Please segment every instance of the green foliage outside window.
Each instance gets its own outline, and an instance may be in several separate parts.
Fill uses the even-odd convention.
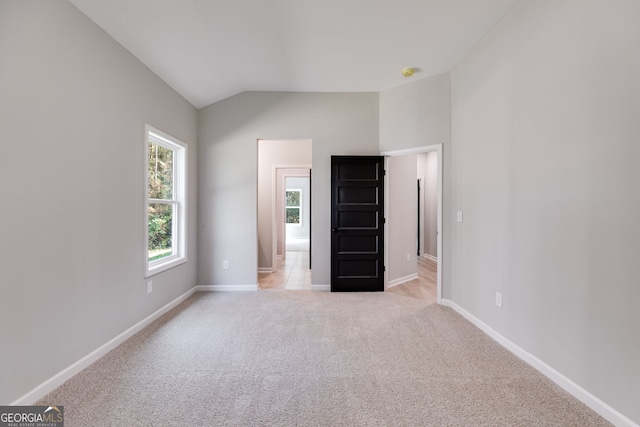
[[[291,207],[299,207],[300,205],[300,194],[301,192],[297,190],[289,190],[287,191],[286,192],[286,206]]]
[[[149,199],[172,200],[173,196],[173,173],[174,151],[154,143],[149,142],[148,151],[148,195]],[[173,204],[157,203],[149,203],[148,209],[149,261],[172,255],[172,234]]]
[[[300,212],[301,208],[301,190],[286,190],[286,197],[285,222],[288,224],[301,224]]]
[[[289,224],[300,224],[300,209],[298,208],[286,208],[286,223]]]

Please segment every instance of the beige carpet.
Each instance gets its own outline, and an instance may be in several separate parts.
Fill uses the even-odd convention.
[[[198,293],[37,403],[65,405],[66,426],[398,426],[605,426],[606,421],[514,356],[450,309],[389,293],[330,294],[305,291],[264,291],[244,293]]]

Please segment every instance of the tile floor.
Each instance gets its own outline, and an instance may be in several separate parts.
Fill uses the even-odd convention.
[[[288,251],[283,259],[278,260],[278,271],[270,273],[259,273],[258,278],[259,289],[275,289],[298,290],[310,290],[311,280],[311,270],[309,270],[309,251]]]
[[[310,290],[311,280],[311,272],[308,268],[309,264],[309,252],[287,250],[285,259],[278,260],[278,271],[270,273],[259,273],[258,278],[259,289],[264,290],[273,289],[296,290]],[[430,303],[436,303],[436,279],[437,265],[435,261],[420,257],[418,261],[418,270],[419,278],[388,289],[387,291],[397,294],[426,301]]]
[[[423,257],[418,257],[418,278],[392,287],[386,291],[413,298],[424,300],[431,304],[435,304],[437,301],[437,262]]]

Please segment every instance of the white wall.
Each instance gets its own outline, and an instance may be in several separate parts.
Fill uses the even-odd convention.
[[[9,404],[187,291],[195,285],[197,130],[197,111],[67,1],[1,1],[0,6],[0,101],[2,208],[0,212],[0,343],[0,404]],[[154,291],[147,296],[145,277],[144,130],[145,122],[189,144],[189,262],[153,277]]]
[[[298,178],[290,177],[286,179],[286,189],[302,189],[301,208],[301,216],[302,220],[300,225],[296,224],[286,224],[286,238],[309,238],[310,234],[310,208],[310,182],[309,178],[298,177]]]
[[[438,144],[447,144],[450,140],[451,128],[450,77],[449,73],[444,73],[435,76],[419,80],[391,89],[380,92],[380,151],[387,151]]]
[[[493,29],[452,71],[453,137],[453,205],[464,212],[464,224],[453,224],[452,274],[449,279],[450,297],[459,305],[520,346],[631,419],[640,424],[640,336],[638,332],[640,305],[640,193],[635,185],[640,182],[640,121],[637,116],[640,109],[640,2],[631,0],[534,0],[518,2]],[[494,303],[496,290],[504,294],[504,309],[498,309]]]
[[[257,139],[309,139],[313,140],[312,220],[313,224],[312,237],[313,264],[312,281],[313,285],[329,285],[330,278],[330,156],[359,154],[368,155],[378,154],[378,93],[310,93],[246,92],[227,99],[200,110],[199,116],[200,164],[200,209],[199,266],[198,283],[203,285],[256,286],[257,278],[256,222],[257,160]],[[223,259],[230,260],[230,270],[222,270]]]
[[[387,278],[389,282],[415,275],[417,271],[417,264],[416,260],[417,250],[417,162],[416,154],[390,157],[387,160],[387,174],[388,196],[386,201],[388,210],[386,239],[388,240],[387,269]]]
[[[295,165],[310,165],[312,161],[312,140],[259,140],[258,145],[258,226],[258,268],[273,268],[272,256],[273,248],[273,225],[276,220],[273,216],[274,167],[278,166]],[[283,234],[281,228],[279,234]],[[283,225],[280,221],[278,225]]]

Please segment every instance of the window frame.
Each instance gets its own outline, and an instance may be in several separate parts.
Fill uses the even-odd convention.
[[[144,226],[145,234],[145,279],[151,276],[187,262],[187,181],[188,159],[187,153],[188,147],[185,143],[149,125],[145,125],[144,156],[145,162],[144,177],[145,204],[144,208],[145,218]],[[154,204],[169,204],[173,206],[172,221],[172,243],[173,253],[169,256],[149,262],[149,215],[148,211],[149,205]],[[149,142],[173,151],[173,184],[171,200],[167,199],[154,199],[149,197]]]
[[[296,227],[302,227],[303,223],[303,209],[302,211],[303,203],[303,192],[302,188],[286,188],[285,191],[285,212],[284,210],[285,223],[287,226]],[[299,206],[288,206],[286,202],[287,198],[287,192],[294,192],[294,191],[299,193]],[[298,209],[299,214],[299,223],[291,223],[287,222],[287,209],[292,208]]]

